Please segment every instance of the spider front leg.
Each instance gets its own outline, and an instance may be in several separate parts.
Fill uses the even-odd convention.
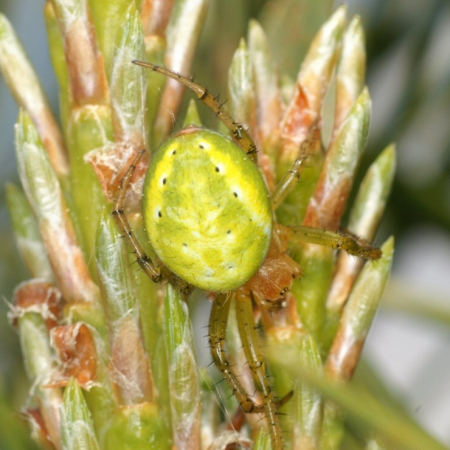
[[[144,67],[168,77],[176,80],[185,86],[197,95],[199,99],[207,105],[222,121],[232,133],[233,137],[239,144],[246,154],[255,162],[257,161],[257,155],[256,157],[257,148],[249,134],[242,124],[235,121],[232,117],[223,107],[219,102],[217,97],[211,94],[208,89],[191,79],[185,77],[180,74],[160,66],[155,65],[151,63],[136,60],[132,63]]]
[[[304,161],[304,158],[298,158],[294,163],[292,167],[286,174],[283,178],[277,185],[274,190],[271,196],[271,203],[273,211],[275,211],[285,199],[290,192],[292,192],[296,185],[300,179],[302,165]]]
[[[336,249],[344,250],[348,253],[365,259],[379,259],[382,255],[381,250],[371,245],[363,239],[358,238],[352,234],[339,231],[334,231],[301,225],[297,226],[285,227],[291,240],[298,242],[316,244],[330,247]]]
[[[271,196],[272,209],[275,211],[290,193],[293,191],[300,179],[302,170],[305,162],[308,156],[308,150],[316,144],[319,138],[317,134],[318,130],[317,124],[311,126],[307,136],[301,145],[300,152],[300,157],[295,160],[292,167],[285,175],[275,188]]]
[[[301,225],[299,226],[293,226],[283,227],[283,230],[289,239],[297,242],[317,244],[330,247],[336,249],[341,249],[352,255],[358,256],[365,259],[379,259],[382,255],[381,251],[365,240],[346,232],[328,230],[315,228],[309,226]],[[303,149],[302,153],[304,156],[296,160],[291,169],[278,184],[271,195],[271,201],[274,212],[288,195],[294,189],[300,178],[302,168],[306,155]]]
[[[117,226],[121,231],[124,237],[137,256],[137,262],[147,275],[156,283],[160,281],[164,278],[169,280],[177,289],[184,293],[189,293],[190,287],[188,284],[176,276],[163,266],[159,268],[146,253],[136,237],[124,211],[125,207],[125,200],[128,188],[135,173],[137,165],[145,153],[145,150],[141,150],[136,156],[131,165],[125,173],[120,183],[119,191],[112,214]]]

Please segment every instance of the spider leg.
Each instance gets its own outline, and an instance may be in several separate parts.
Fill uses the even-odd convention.
[[[311,243],[330,247],[336,249],[341,249],[352,255],[358,256],[365,259],[379,259],[382,255],[381,250],[369,244],[366,240],[358,238],[352,234],[340,231],[334,231],[316,228],[303,225],[295,226],[286,227],[288,233],[291,240],[303,243]]]
[[[204,87],[192,79],[187,78],[178,73],[172,71],[163,67],[155,65],[151,63],[135,60],[134,64],[144,67],[178,81],[197,95],[199,99],[209,107],[222,121],[231,132],[234,138],[239,144],[246,154],[256,163],[257,159],[256,153],[257,151],[256,145],[243,125],[235,121],[229,113],[224,109],[222,104],[218,101],[218,96],[216,97],[212,94]]]
[[[231,296],[224,294],[219,294],[213,302],[210,318],[210,340],[212,355],[215,365],[221,372],[227,381],[243,410],[247,413],[259,413],[264,412],[264,406],[256,403],[252,400],[241,383],[233,372],[230,365],[229,359],[224,349],[225,345],[227,324],[231,302]]]
[[[272,209],[275,211],[285,199],[294,189],[299,181],[301,176],[301,172],[304,167],[304,163],[307,158],[309,153],[308,150],[316,144],[319,138],[317,135],[318,129],[317,125],[313,125],[310,129],[307,136],[301,145],[300,151],[300,155],[294,162],[292,167],[278,183],[271,195],[271,199]]]
[[[190,289],[188,284],[174,275],[165,267],[158,267],[145,252],[135,235],[124,211],[125,205],[125,201],[127,190],[135,173],[138,164],[146,150],[141,150],[136,156],[133,162],[126,172],[121,180],[118,195],[112,213],[114,219],[117,225],[127,242],[137,255],[137,262],[143,270],[155,283],[160,281],[164,278],[169,280],[177,289],[184,293],[188,293]]]
[[[293,190],[300,179],[302,164],[305,160],[302,158],[298,158],[294,163],[292,167],[286,174],[283,178],[277,185],[271,195],[271,203],[273,211],[277,209],[287,196]]]
[[[284,446],[281,427],[276,413],[277,405],[274,399],[274,393],[267,377],[265,366],[265,361],[261,349],[259,336],[254,321],[254,316],[251,298],[251,294],[249,290],[239,289],[236,295],[236,309],[239,332],[241,337],[245,354],[251,370],[256,389],[262,393],[263,399],[264,411],[268,420],[273,450],[282,450]],[[283,404],[291,398],[292,394],[290,393],[279,402]]]

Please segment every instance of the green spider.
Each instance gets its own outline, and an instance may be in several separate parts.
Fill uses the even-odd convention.
[[[136,238],[124,212],[125,196],[142,152],[137,157],[123,177],[113,213],[116,223],[137,255],[137,262],[155,283],[166,279],[187,296],[194,287],[215,293],[210,320],[210,341],[214,363],[226,379],[245,413],[266,413],[274,450],[283,450],[284,444],[276,409],[292,397],[290,392],[277,403],[266,373],[265,362],[254,320],[253,301],[262,307],[280,307],[291,287],[293,280],[301,275],[301,268],[287,253],[289,242],[293,240],[331,246],[364,258],[375,259],[381,257],[381,251],[347,234],[304,226],[285,227],[275,223],[274,212],[294,187],[300,176],[302,160],[298,160],[271,194],[257,165],[255,144],[243,126],[235,121],[208,90],[192,80],[166,69],[149,63],[134,61],[137,65],[145,67],[178,81],[193,91],[224,123],[231,131],[234,141],[218,133],[198,127],[188,127],[168,139],[154,155],[146,176],[143,192],[143,217],[149,240],[160,261],[151,261]],[[232,369],[225,351],[225,340],[228,316],[232,297],[229,293],[234,293],[239,331],[256,389],[262,395],[262,404],[256,403],[246,391]]]

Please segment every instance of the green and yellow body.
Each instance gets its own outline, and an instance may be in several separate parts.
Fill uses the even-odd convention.
[[[261,174],[253,162],[233,141],[213,131],[194,127],[189,127],[168,140],[154,155],[145,181],[143,199],[143,213],[146,229],[156,254],[169,269],[192,285],[206,290],[219,292],[232,290],[241,286],[252,277],[262,264],[266,256],[271,242],[273,223],[269,192]]]

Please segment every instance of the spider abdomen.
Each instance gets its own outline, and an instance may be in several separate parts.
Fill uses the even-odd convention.
[[[163,263],[176,274],[191,284],[202,289],[220,292],[234,289],[245,283],[260,267],[268,251],[272,234],[272,215],[268,190],[257,168],[236,144],[220,134],[205,129],[188,128],[167,141],[154,156],[145,181],[143,209],[145,225],[153,248]]]

